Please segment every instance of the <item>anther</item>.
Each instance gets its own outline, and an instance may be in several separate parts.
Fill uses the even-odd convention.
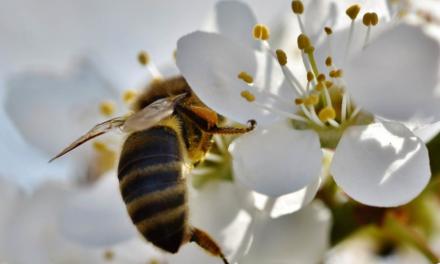
[[[149,64],[150,60],[149,54],[147,52],[143,51],[142,51],[140,52],[139,52],[138,56],[138,60],[141,65],[145,66]]]
[[[308,72],[307,73],[307,78],[308,82],[309,82],[313,81],[314,77],[314,74],[310,71]]]
[[[342,69],[338,69],[337,71],[336,69],[336,77],[339,78],[343,77],[343,70]]]
[[[100,141],[94,141],[93,143],[93,147],[96,151],[101,152],[105,152],[109,150],[106,144]]]
[[[268,27],[262,24],[256,24],[253,29],[253,35],[255,39],[266,40],[268,40],[270,36],[269,29]]]
[[[332,87],[333,86],[333,82],[328,80],[327,80],[323,83],[325,83],[325,85],[328,89]]]
[[[311,44],[309,38],[304,34],[300,34],[297,39],[298,48],[301,50],[303,50],[311,46]]]
[[[365,13],[363,17],[362,21],[365,26],[371,26],[372,23],[371,18],[371,13]]]
[[[283,66],[287,64],[287,57],[286,53],[282,50],[281,49],[277,49],[276,52],[276,54],[279,64]]]
[[[136,91],[132,89],[129,89],[125,91],[124,92],[122,96],[123,101],[127,104],[130,104],[135,98],[137,94],[137,92]]]
[[[313,106],[318,104],[319,100],[319,96],[315,94],[313,94],[309,96],[304,100],[304,104],[308,106]]]
[[[375,26],[378,24],[379,20],[377,13],[373,12],[372,14],[371,12],[371,23],[374,27]]]
[[[320,82],[315,86],[315,90],[319,92],[323,90],[324,86],[325,85],[321,82]]]
[[[113,102],[109,101],[105,101],[101,103],[99,107],[101,114],[108,117],[109,116],[113,115],[113,114],[115,111],[115,104]]]
[[[304,11],[304,7],[302,2],[297,0],[293,0],[295,1],[292,1],[291,8],[292,6],[292,11],[296,14],[302,14]]]
[[[356,4],[357,5],[353,5],[346,9],[346,13],[348,17],[349,16],[351,20],[355,20],[359,13],[361,8],[360,6]]]
[[[240,95],[249,102],[251,102],[255,101],[255,95],[253,94],[248,90],[245,90],[241,92]]]
[[[320,120],[323,122],[334,119],[336,117],[336,113],[334,109],[331,107],[326,107],[322,109],[321,110],[318,115]]]
[[[317,78],[318,82],[320,82],[320,83],[325,81],[325,79],[326,79],[324,74],[320,73],[322,74],[319,74]]]
[[[296,98],[295,100],[295,104],[298,105],[304,104],[304,100],[301,98]]]
[[[245,82],[249,84],[253,83],[253,77],[249,74],[246,72],[243,71],[239,73],[237,77]]]
[[[332,67],[332,57],[330,56],[326,58],[325,62],[326,66],[330,67],[331,65]]]
[[[327,35],[331,35],[333,32],[331,28],[329,27],[325,27],[324,29]]]

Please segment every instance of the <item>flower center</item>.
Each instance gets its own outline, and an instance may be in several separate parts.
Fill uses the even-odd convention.
[[[315,48],[306,33],[301,16],[304,11],[303,2],[295,0],[292,4],[292,9],[297,18],[302,33],[297,38],[297,45],[300,51],[307,76],[305,87],[287,66],[288,60],[287,55],[282,49],[272,50],[268,41],[270,36],[268,27],[259,23],[254,27],[253,34],[255,39],[262,41],[264,47],[278,62],[286,79],[297,97],[292,100],[296,106],[296,111],[292,113],[282,111],[258,101],[256,96],[249,90],[242,91],[240,95],[249,102],[265,109],[279,114],[292,120],[293,126],[298,129],[313,129],[319,133],[322,147],[335,148],[343,132],[348,126],[368,124],[373,121],[372,115],[364,111],[353,102],[346,90],[343,69],[334,64],[332,54],[332,37],[333,31],[331,27],[325,27],[326,41],[328,45],[328,55],[325,61],[324,69],[320,69],[315,58]],[[345,61],[350,54],[355,23],[361,9],[359,5],[353,5],[346,9],[346,14],[351,21],[345,52]],[[379,20],[377,14],[366,12],[363,17],[362,22],[367,28],[363,47],[365,48],[368,44],[372,27],[378,24]],[[249,73],[240,72],[237,77],[252,87],[254,78]],[[281,101],[286,99],[277,98]]]

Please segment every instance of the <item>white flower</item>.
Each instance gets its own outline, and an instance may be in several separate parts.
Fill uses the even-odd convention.
[[[261,128],[238,139],[232,149],[236,178],[250,188],[271,196],[277,196],[297,191],[315,183],[318,177],[321,159],[321,147],[333,149],[337,146],[330,170],[337,184],[352,198],[365,204],[376,206],[396,206],[407,203],[421,192],[428,182],[430,177],[428,154],[424,143],[403,124],[392,120],[407,121],[415,118],[431,121],[439,120],[440,114],[439,94],[437,90],[438,74],[439,44],[418,27],[399,22],[395,27],[382,21],[376,28],[378,17],[375,13],[368,14],[364,20],[366,27],[355,22],[357,7],[351,9],[353,17],[350,29],[337,32],[329,32],[325,42],[315,48],[307,42],[307,35],[303,35],[301,42],[302,57],[310,78],[306,85],[302,84],[288,68],[282,51],[273,52],[264,34],[265,26],[257,26],[253,29],[256,37],[262,39],[263,51],[253,49],[255,40],[250,40],[246,34],[239,40],[218,34],[201,32],[194,32],[178,40],[177,63],[182,73],[201,99],[214,110],[242,124],[250,119],[256,119]],[[278,120],[288,118],[289,126],[277,124]],[[341,65],[345,65],[343,74],[339,71]],[[324,66],[327,56],[332,58]],[[245,102],[242,97],[251,102]]]

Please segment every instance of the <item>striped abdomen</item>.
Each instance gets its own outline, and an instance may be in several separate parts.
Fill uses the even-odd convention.
[[[118,175],[122,197],[127,206],[128,212],[133,222],[144,237],[155,245],[169,252],[176,253],[184,241],[189,228],[187,223],[188,209],[186,202],[186,185],[182,170],[183,163],[181,150],[177,133],[172,129],[166,126],[157,126],[147,130],[136,132],[130,135],[125,142],[122,151],[118,169]]]

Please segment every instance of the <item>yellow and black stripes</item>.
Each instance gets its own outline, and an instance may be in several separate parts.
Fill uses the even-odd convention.
[[[178,132],[167,126],[156,126],[147,130],[136,132],[130,135],[125,142],[121,156],[118,171],[118,175],[122,197],[127,206],[128,212],[133,222],[145,238],[157,246],[169,252],[177,252],[188,232],[187,217],[188,213],[186,187],[185,179],[182,172],[183,158]]]

